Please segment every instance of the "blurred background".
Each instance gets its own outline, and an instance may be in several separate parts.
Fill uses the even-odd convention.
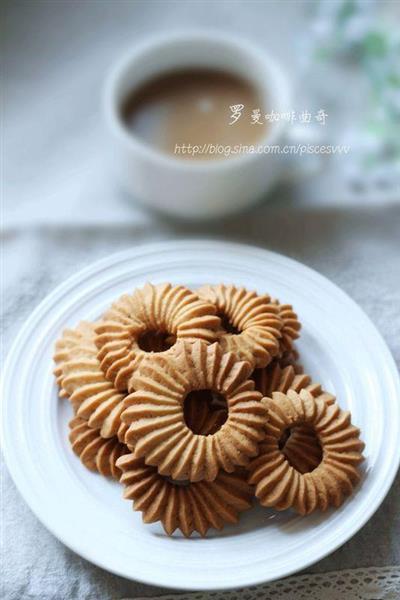
[[[350,244],[363,220],[372,220],[378,255],[389,238],[397,217],[400,192],[400,3],[389,1],[348,0],[295,2],[181,1],[89,0],[16,0],[3,2],[3,163],[4,185],[3,222],[7,241],[6,258],[13,263],[5,278],[8,289],[17,292],[21,304],[25,293],[30,298],[40,281],[40,296],[79,265],[125,246],[156,238],[192,235],[238,238],[270,247],[315,265],[315,252],[334,254],[325,243],[343,224]],[[157,32],[169,32],[190,27],[212,28],[246,38],[276,56],[287,73],[293,90],[293,111],[324,109],[328,115],[323,131],[325,140],[331,144],[349,144],[350,153],[322,159],[319,171],[304,180],[278,187],[246,215],[199,224],[171,222],[142,210],[120,187],[111,170],[101,100],[102,87],[111,67],[131,46]],[[308,239],[306,246],[295,234],[300,220]],[[24,305],[13,314],[13,322],[25,319]],[[370,231],[360,231],[362,243],[372,243]],[[6,309],[15,310],[15,301]]]
[[[356,299],[381,330],[399,363],[400,240],[400,3],[395,1],[342,0],[328,1],[182,1],[86,0],[7,0],[2,3],[3,183],[2,245],[3,253],[3,318],[6,349],[30,312],[49,291],[78,269],[113,252],[139,243],[182,237],[212,237],[255,244],[294,257],[328,276]],[[328,115],[323,133],[328,144],[349,144],[351,152],[322,161],[319,170],[305,180],[280,185],[246,214],[199,223],[167,219],[141,209],[121,187],[111,172],[100,96],[106,76],[123,53],[148,35],[191,27],[212,28],[243,37],[276,56],[287,73],[294,92],[293,111],[324,109]],[[67,569],[75,579],[74,595],[61,597],[83,597],[85,582],[90,584],[94,594],[101,589],[113,594],[146,593],[146,586],[135,587],[80,560],[49,535],[29,512],[5,474],[5,526],[10,532],[6,568],[9,597],[28,597],[22,589],[36,597],[49,598]],[[381,509],[355,538],[311,570],[326,570],[398,563],[400,548],[393,524],[400,495],[397,483]]]
[[[293,111],[308,110],[312,113],[321,108],[328,114],[324,131],[324,142],[350,145],[350,154],[325,159],[318,175],[283,192],[286,199],[289,194],[297,204],[329,205],[399,201],[400,192],[400,6],[398,2],[351,0],[296,2],[222,2],[192,1],[188,2],[111,0],[67,1],[17,1],[5,3],[4,33],[5,115],[5,172],[7,199],[7,223],[21,225],[22,221],[41,224],[87,220],[90,224],[102,222],[134,222],[137,218],[131,198],[124,197],[110,176],[100,95],[107,72],[126,50],[155,32],[169,32],[187,27],[210,27],[245,37],[275,55],[288,74],[294,92]],[[279,189],[278,202],[284,202],[283,193]]]

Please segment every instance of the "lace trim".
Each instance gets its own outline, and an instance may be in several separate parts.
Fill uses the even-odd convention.
[[[338,571],[321,574],[317,574],[294,576],[274,582],[251,588],[221,592],[190,592],[158,596],[159,600],[263,600],[339,600],[391,600],[398,600],[400,596],[400,566],[377,568],[373,567]],[[147,597],[147,600],[152,600],[156,597]],[[143,597],[135,600],[145,600]],[[133,600],[126,597],[124,600]]]

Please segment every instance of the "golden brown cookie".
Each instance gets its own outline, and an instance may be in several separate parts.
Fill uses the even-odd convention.
[[[133,509],[142,512],[143,522],[148,523],[160,521],[168,535],[172,535],[174,531],[178,529],[188,538],[196,530],[200,535],[205,536],[209,528],[221,529],[226,523],[237,523],[239,513],[250,508],[253,495],[251,487],[247,484],[246,475],[241,472],[228,474],[221,471],[213,482],[207,482],[203,481],[195,483],[183,482],[179,483],[160,475],[155,467],[147,466],[142,458],[138,458],[133,454],[128,454],[117,460],[117,466],[123,473],[120,480],[125,487],[124,498],[133,500]]]
[[[364,445],[359,436],[359,430],[351,424],[350,413],[341,411],[336,403],[328,404],[323,400],[313,398],[309,392],[302,390],[300,394],[290,389],[286,395],[276,391],[267,403],[268,411],[267,435],[260,447],[260,455],[251,463],[249,483],[256,485],[255,493],[262,505],[282,510],[292,507],[302,515],[308,514],[318,509],[324,511],[330,506],[338,507],[351,492],[360,478],[358,466],[363,460],[362,452]],[[322,460],[315,469],[303,474],[290,465],[280,447],[280,441],[285,432],[298,425],[308,425],[317,435],[322,451]]]
[[[89,427],[87,421],[78,417],[74,417],[69,424],[70,430],[69,439],[73,450],[80,459],[84,466],[90,470],[95,471],[107,477],[112,477],[119,480],[121,472],[115,463],[119,457],[129,452],[128,448],[115,437],[108,439],[101,437],[99,430]]]
[[[174,352],[176,340],[185,340],[191,342],[199,339],[209,343],[215,341],[220,322],[213,304],[202,299],[185,287],[168,284],[153,285],[148,282],[142,289],[138,289],[131,295],[124,295],[116,301],[106,313],[102,321],[96,326],[98,354],[102,369],[108,379],[114,382],[117,389],[123,391],[128,389],[129,380],[140,362],[145,358],[152,355],[155,341],[158,352],[169,355]]]
[[[335,396],[322,390],[321,385],[313,382],[309,376],[303,373],[301,368],[296,363],[281,367],[282,359],[274,359],[265,369],[258,369],[253,372],[252,376],[256,383],[256,389],[262,393],[264,397],[271,397],[274,392],[286,393],[290,389],[299,392],[303,389],[308,390],[313,397],[322,399],[330,405],[335,401]],[[287,432],[287,438],[282,445],[282,451],[292,466],[302,473],[313,470],[319,463],[321,459],[321,448],[316,434],[309,427],[299,425]]]
[[[245,466],[258,452],[258,444],[265,434],[264,427],[267,415],[267,410],[260,393],[254,390],[254,382],[248,378],[251,370],[249,363],[237,360],[233,353],[224,353],[219,344],[208,345],[199,341],[192,343],[178,341],[174,356],[155,355],[152,361],[145,361],[133,377],[135,392],[126,397],[124,404],[126,408],[122,415],[123,421],[130,425],[125,437],[126,442],[133,447],[138,457],[144,457],[147,464],[157,466],[160,473],[181,480],[199,481],[203,479],[211,481],[217,477],[219,469],[232,473],[237,466]],[[224,397],[229,414],[221,428],[212,435],[197,435],[185,423],[184,408],[185,398],[194,390],[209,390]]]
[[[238,288],[232,285],[221,285],[206,285],[197,290],[199,296],[215,305],[217,310],[217,314],[221,317],[221,327],[219,331],[219,342],[223,350],[234,352],[239,360],[247,360],[255,368],[265,367],[279,352],[279,342],[281,335],[280,331],[283,324],[279,316],[279,306],[273,303],[268,295],[257,295],[256,292],[251,292],[242,287]]]
[[[75,330],[65,330],[62,337],[57,343],[54,358],[56,365],[55,374],[59,385],[69,399],[77,416],[88,421],[88,425],[92,428],[99,429],[102,437],[107,438],[123,434],[126,428],[121,422],[122,402],[125,396],[114,388],[113,384],[107,380],[101,368],[97,356],[97,349],[95,343],[95,323],[81,322]]]
[[[335,396],[323,390],[320,384],[312,381],[310,376],[301,372],[303,370],[291,364],[282,368],[280,359],[274,359],[268,366],[263,369],[256,369],[252,375],[256,385],[256,389],[261,392],[264,397],[271,397],[274,392],[280,392],[285,393],[290,389],[299,392],[305,388],[313,397],[322,399],[329,404],[335,403]]]

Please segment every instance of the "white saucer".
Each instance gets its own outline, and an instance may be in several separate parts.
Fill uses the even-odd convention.
[[[61,285],[35,310],[16,339],[5,366],[2,420],[3,448],[9,470],[21,494],[42,523],[75,552],[103,568],[125,577],[156,585],[187,589],[218,589],[252,585],[286,576],[315,562],[331,552],[355,534],[378,508],[388,491],[399,464],[400,383],[395,364],[383,340],[361,309],[339,289],[319,274],[290,259],[253,247],[206,241],[182,241],[147,245],[114,255],[82,271]],[[74,326],[80,319],[96,319],[118,295],[143,284],[147,281],[181,283],[193,288],[208,282],[231,282],[268,293],[294,305],[304,326],[298,346],[305,369],[328,390],[336,395],[341,407],[351,410],[354,423],[361,428],[366,447],[363,481],[355,493],[339,510],[302,518],[288,511],[280,513],[257,507],[242,516],[239,525],[226,527],[221,533],[213,531],[205,538],[184,539],[179,533],[169,539],[158,524],[143,526],[140,513],[133,512],[130,502],[122,500],[122,488],[117,484],[87,471],[71,451],[67,439],[67,422],[72,413],[68,401],[59,401],[52,371],[52,355],[55,341],[65,326]]]

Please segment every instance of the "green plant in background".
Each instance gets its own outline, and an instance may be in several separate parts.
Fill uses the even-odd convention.
[[[400,161],[400,34],[392,31],[375,29],[368,32],[362,41],[360,49],[360,60],[369,82],[371,91],[372,109],[368,124],[369,130],[384,141],[386,160]]]
[[[335,2],[321,1],[312,5],[312,29],[314,36],[311,56],[314,61],[333,62],[338,65],[355,67],[364,80],[366,92],[368,96],[368,110],[357,125],[358,146],[359,154],[358,158],[359,168],[364,171],[376,170],[380,186],[400,187],[400,27],[394,21],[384,17],[384,8],[390,8],[390,3],[360,0],[336,0]]]

